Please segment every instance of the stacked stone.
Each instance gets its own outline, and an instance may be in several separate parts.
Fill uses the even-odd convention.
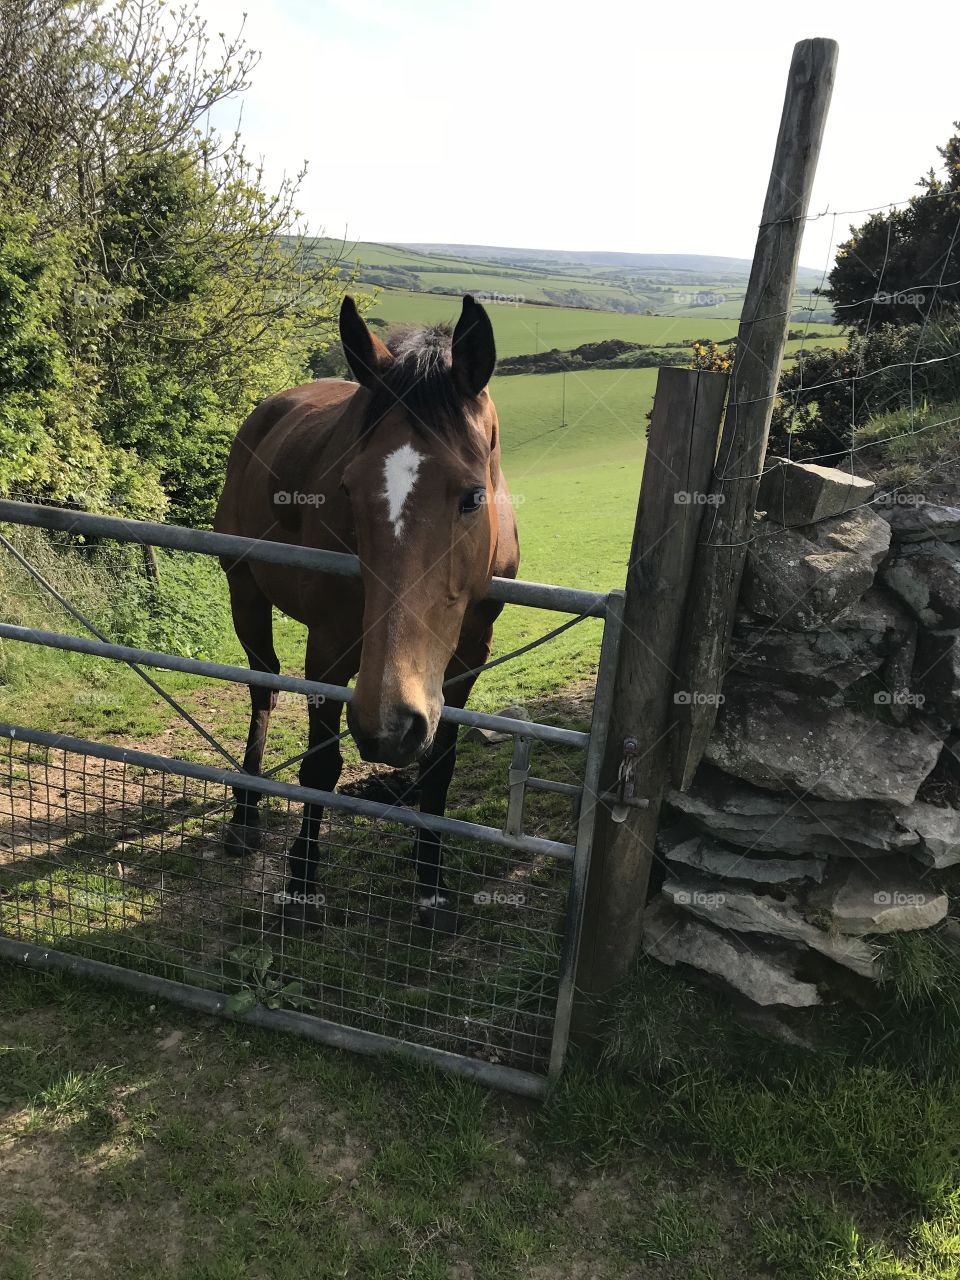
[[[761,482],[758,521],[748,554],[722,707],[705,759],[688,793],[670,792],[657,844],[667,874],[648,911],[644,948],[667,965],[683,964],[713,975],[758,1004],[804,1006],[819,1003],[833,991],[878,978],[878,935],[939,925],[948,911],[948,898],[931,880],[942,869],[960,863],[960,812],[943,798],[952,793],[950,782],[919,799],[930,776],[955,777],[960,723],[960,508],[876,493],[872,482],[828,468],[781,462]]]

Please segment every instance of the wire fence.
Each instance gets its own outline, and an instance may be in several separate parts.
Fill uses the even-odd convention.
[[[449,890],[469,907],[469,927],[442,944],[417,923],[412,907],[417,891],[409,828],[330,810],[321,832],[317,886],[298,926],[286,889],[286,853],[300,825],[299,805],[269,797],[264,806],[263,849],[255,859],[226,858],[223,842],[232,795],[221,785],[14,740],[0,747],[0,933],[26,944],[55,949],[222,993],[237,1012],[262,1004],[536,1073],[547,1069],[559,986],[559,955],[571,865],[548,857],[525,857],[475,841],[447,840],[444,851]],[[554,804],[552,828],[572,827]]]
[[[537,722],[446,707],[443,716],[476,731],[483,744],[454,779],[450,816],[419,812],[416,771],[392,772],[361,764],[350,748],[336,792],[318,792],[281,779],[305,754],[290,755],[281,736],[259,777],[232,768],[230,713],[246,707],[246,683],[268,685],[299,704],[298,739],[305,730],[308,697],[347,702],[350,689],[117,644],[5,537],[0,538],[20,579],[93,637],[0,622],[0,646],[56,652],[61,666],[31,668],[64,677],[63,652],[85,664],[80,682],[114,708],[135,710],[154,694],[181,716],[179,736],[129,745],[75,738],[55,729],[0,723],[0,955],[30,963],[53,963],[134,985],[153,980],[157,994],[190,1003],[207,993],[210,1011],[278,1019],[277,1027],[369,1052],[402,1049],[499,1086],[538,1096],[562,1065],[569,1030],[578,933],[619,628],[619,596],[495,579],[491,590],[573,617],[515,652],[522,655],[590,616],[602,620],[604,689],[593,712],[585,699],[582,729],[553,723],[546,708]],[[78,533],[96,528],[130,542],[145,540],[152,526],[4,501],[2,518],[46,528],[71,523]],[[103,684],[90,665],[108,659],[142,679],[145,666],[224,681],[239,697],[196,698],[196,688],[173,697],[152,678]],[[231,857],[226,837],[238,787],[260,795],[261,838],[251,857]],[[443,850],[444,919],[422,914],[424,865],[415,845],[420,834]],[[322,808],[316,876],[300,890],[293,875],[305,804]],[[221,552],[215,535],[167,526],[157,536],[191,547],[171,555]],[[285,545],[259,541],[245,551],[262,559],[298,553]],[[99,739],[106,727],[97,700],[89,710]],[[343,573],[360,570],[339,556]]]
[[[715,477],[715,493],[723,497],[723,486],[762,479],[774,455],[837,467],[876,483],[876,491],[859,506],[886,510],[908,499],[924,503],[923,482],[940,470],[945,459],[938,448],[926,462],[916,459],[909,475],[900,478],[884,457],[884,446],[895,444],[904,456],[960,426],[960,312],[943,297],[960,284],[960,191],[947,190],[871,208],[822,212],[806,216],[805,223],[832,218],[829,251],[805,323],[794,366],[772,397],[737,400],[735,360],[731,392],[734,417],[734,446],[721,453]],[[864,274],[874,273],[877,283],[875,291],[851,302],[835,302],[827,296],[826,287],[837,250],[838,219],[893,212],[911,207],[917,199],[945,201],[959,210],[950,236],[911,286],[898,286],[895,295],[884,294],[883,285],[893,250],[890,223],[880,269],[864,266]],[[736,413],[744,407],[773,400],[779,431],[761,471],[742,474],[725,470],[724,456],[736,457]],[[705,519],[702,540],[707,546],[726,547],[749,545],[760,539],[778,536],[781,524],[775,511],[767,512],[772,522],[758,523],[742,544],[715,540],[719,517],[716,503]],[[864,324],[846,329],[843,346],[806,346],[816,334],[812,326],[823,322],[844,325],[846,314],[870,307]],[[911,324],[891,321],[887,304],[903,296],[914,301],[917,316]],[[805,448],[804,431],[812,426],[823,436],[825,415],[830,418],[826,433],[833,437],[827,448]],[[867,367],[881,341],[904,349],[902,357]],[[883,433],[883,421],[899,412],[906,417]],[[848,401],[849,419],[840,428],[838,404]],[[742,317],[754,324],[771,316]]]

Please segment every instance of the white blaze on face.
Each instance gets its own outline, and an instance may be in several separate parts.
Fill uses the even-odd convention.
[[[419,470],[423,461],[423,456],[408,443],[395,450],[384,459],[385,486],[384,493],[388,507],[388,517],[393,526],[395,537],[399,538],[402,534],[404,522],[404,509],[416,482]]]

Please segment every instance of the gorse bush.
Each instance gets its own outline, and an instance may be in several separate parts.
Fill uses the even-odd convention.
[[[768,447],[771,454],[802,460],[834,461],[852,449],[855,437],[871,419],[908,410],[912,417],[919,408],[948,405],[960,399],[960,240],[957,230],[960,207],[960,137],[957,133],[939,151],[943,164],[942,176],[931,170],[920,182],[921,192],[902,207],[872,215],[839,246],[825,295],[833,303],[835,321],[849,329],[847,345],[841,350],[817,349],[801,358],[781,376]]]
[[[851,228],[850,238],[839,245],[825,294],[833,302],[836,322],[866,333],[885,317],[896,326],[909,326],[931,319],[955,317],[960,309],[960,237],[956,234],[960,212],[960,132],[937,149],[942,162],[942,176],[931,170],[918,181],[921,192],[901,207],[872,214],[861,226]]]

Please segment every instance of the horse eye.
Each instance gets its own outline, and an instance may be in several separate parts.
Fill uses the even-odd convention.
[[[461,513],[466,514],[476,512],[483,504],[485,497],[485,489],[477,487],[468,491],[462,496],[459,509]]]

